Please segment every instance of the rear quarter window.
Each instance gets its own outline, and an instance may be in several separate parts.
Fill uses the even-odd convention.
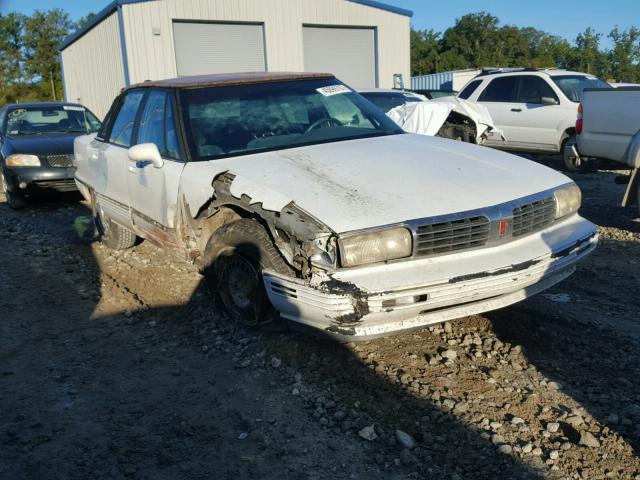
[[[482,80],[474,80],[464,87],[462,91],[458,94],[458,97],[466,100],[467,99],[474,93],[482,82]]]

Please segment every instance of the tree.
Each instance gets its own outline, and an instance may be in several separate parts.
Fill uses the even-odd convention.
[[[640,30],[635,27],[631,27],[627,30],[620,31],[617,27],[610,32],[609,37],[613,42],[613,47],[608,54],[611,76],[619,82],[635,82],[640,81],[640,67],[638,64],[640,60]]]
[[[96,15],[92,12],[81,18],[76,22],[75,21],[74,30],[78,30],[80,29],[92,20],[95,16]]]
[[[50,89],[50,97],[55,101],[58,97],[57,92],[61,90],[61,77],[58,48],[63,39],[68,35],[73,25],[67,13],[60,9],[45,11],[36,10],[32,16],[26,19],[24,39],[25,51],[25,63],[26,71],[36,79],[40,79],[49,83]]]
[[[493,65],[498,60],[496,55],[498,47],[496,45],[499,19],[485,12],[467,14],[456,20],[455,25],[445,31],[442,40],[442,47],[445,52],[452,52],[447,57],[447,61],[457,65],[457,68],[488,66]]]
[[[438,71],[439,53],[439,40],[440,34],[430,30],[415,30],[411,29],[411,71],[412,75],[422,75],[432,73]]]
[[[21,81],[23,74],[22,70],[23,46],[23,33],[24,17],[16,12],[12,12],[6,15],[0,14],[0,93],[4,96],[9,88],[14,84]]]
[[[585,31],[577,36],[575,43],[575,47],[570,59],[571,68],[588,73],[596,74],[602,76],[606,76],[607,70],[604,59],[599,47],[602,35],[594,30],[589,26]]]

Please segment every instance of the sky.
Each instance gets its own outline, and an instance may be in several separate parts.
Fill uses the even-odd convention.
[[[615,25],[623,29],[635,24],[640,27],[640,0],[617,0],[610,3],[606,0],[563,0],[485,0],[481,2],[468,0],[431,1],[425,0],[381,0],[385,3],[414,11],[413,24],[414,28],[425,29],[433,29],[440,32],[453,25],[456,19],[467,13],[485,11],[499,18],[502,22],[520,27],[531,26],[573,41],[577,35],[589,26],[606,36]],[[108,4],[110,0],[0,0],[0,12],[18,11],[29,14],[35,9],[63,8],[68,11],[74,21],[91,12],[97,12]],[[608,47],[611,43],[604,37],[603,46]]]

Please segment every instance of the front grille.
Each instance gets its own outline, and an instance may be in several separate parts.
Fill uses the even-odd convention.
[[[417,245],[416,254],[420,256],[439,254],[473,248],[477,248],[486,245],[489,239],[490,227],[490,223],[488,218],[484,216],[476,216],[452,221],[420,226],[417,229]]]
[[[41,189],[60,191],[62,192],[73,191],[77,189],[77,187],[74,179],[65,179],[61,180],[39,181],[32,182],[36,188]]]
[[[52,167],[62,168],[73,167],[73,155],[49,155],[45,157],[48,164]]]
[[[556,207],[555,201],[553,197],[548,198],[524,205],[518,207],[513,210],[513,237],[519,237],[539,230],[553,223],[555,219]]]

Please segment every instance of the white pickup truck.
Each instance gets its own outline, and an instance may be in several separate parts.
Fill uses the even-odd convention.
[[[637,201],[640,209],[640,87],[622,87],[615,89],[586,89],[583,94],[576,126],[578,150],[582,155],[607,159],[625,164],[631,168],[631,173],[627,189],[622,203],[625,207]]]

